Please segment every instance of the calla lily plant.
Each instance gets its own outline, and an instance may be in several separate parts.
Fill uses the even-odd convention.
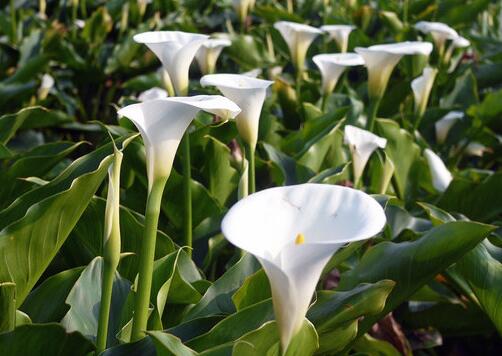
[[[210,74],[214,73],[216,65],[217,60],[223,49],[230,46],[232,42],[228,39],[222,38],[216,38],[214,39],[209,39],[204,42],[196,54],[196,59],[203,74]]]
[[[224,236],[233,244],[257,257],[270,281],[275,315],[279,330],[281,347],[284,355],[291,340],[301,327],[322,271],[333,254],[341,247],[348,243],[370,238],[378,233],[386,223],[384,211],[377,201],[365,193],[354,189],[334,185],[312,184],[301,185],[270,188],[251,195],[241,200],[231,208],[223,220],[222,229]]]
[[[378,136],[366,130],[350,125],[346,125],[344,133],[344,141],[349,147],[352,157],[352,161],[354,180],[354,186],[358,188],[365,167],[372,153],[378,148],[385,148],[387,141],[386,139]]]
[[[313,57],[313,62],[316,64],[320,71],[322,76],[322,91],[323,95],[321,107],[324,110],[327,97],[332,93],[339,79],[348,67],[362,65],[364,64],[364,60],[360,55],[353,53],[342,53],[338,54],[320,54]]]
[[[352,25],[325,25],[321,27],[321,31],[328,33],[329,37],[333,39],[337,44],[339,48],[341,53],[347,52],[349,38],[350,34],[356,27]]]
[[[420,55],[429,56],[433,48],[431,43],[427,42],[419,42],[409,41],[404,42],[389,44],[376,45],[365,48],[358,47],[354,50],[363,57],[368,71],[368,93],[370,101],[368,116],[367,129],[372,131],[375,119],[380,101],[384,94],[391,74],[394,68],[404,55]]]
[[[145,231],[140,253],[139,270],[137,282],[134,313],[131,338],[133,341],[142,338],[147,325],[154,256],[160,207],[163,191],[167,180],[170,174],[177,149],[184,134],[197,113],[202,110],[219,116],[223,118],[234,118],[240,111],[239,107],[232,101],[222,96],[210,96],[202,95],[190,97],[176,97],[153,100],[127,106],[118,111],[119,116],[125,116],[133,122],[140,132],[145,145],[148,182],[148,194],[145,218]]]
[[[267,93],[267,88],[274,82],[266,80],[254,78],[245,75],[231,74],[213,74],[202,77],[200,81],[202,86],[216,86],[222,94],[237,104],[241,110],[240,114],[236,118],[237,128],[240,136],[247,146],[247,151],[249,163],[249,193],[255,192],[254,154],[258,137],[259,121],[263,104]]]
[[[424,150],[424,155],[428,163],[432,179],[432,182],[435,189],[440,192],[444,192],[448,187],[453,178],[451,172],[447,168],[444,163],[438,155],[428,148]]]
[[[437,69],[429,67],[425,67],[423,71],[422,75],[411,82],[411,85],[414,97],[415,109],[415,114],[416,118],[414,126],[417,128],[424,113],[428,103],[430,94],[434,83],[435,78],[437,74]]]

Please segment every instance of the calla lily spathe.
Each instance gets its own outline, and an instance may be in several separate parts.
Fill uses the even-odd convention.
[[[216,95],[201,95],[190,97],[173,97],[148,101],[127,106],[119,110],[118,114],[131,120],[140,132],[145,144],[149,187],[151,188],[156,179],[169,177],[176,152],[184,133],[197,113],[201,110],[226,118],[234,118],[240,111],[239,107],[232,101],[224,97]]]
[[[438,70],[427,66],[423,71],[422,75],[414,79],[411,83],[412,90],[414,95],[415,110],[416,116],[420,117],[424,114],[434,82]]]
[[[307,25],[293,22],[283,21],[279,21],[274,24],[274,28],[279,31],[287,44],[290,51],[292,61],[298,73],[303,72],[305,59],[309,47],[316,37],[322,33],[322,31],[314,27]]]
[[[189,77],[189,67],[201,45],[207,40],[209,36],[200,34],[189,33],[178,31],[151,31],[137,34],[133,37],[136,42],[145,44],[158,57],[174,88],[176,95],[186,95],[188,91]]]
[[[364,60],[360,55],[353,53],[341,53],[337,54],[320,54],[313,57],[313,62],[316,64],[320,71],[322,76],[322,90],[325,95],[330,94],[334,89],[340,77],[347,68],[351,66],[364,65]]]
[[[383,210],[376,200],[363,192],[342,186],[318,184],[303,184],[301,185],[270,188],[251,195],[241,200],[231,208],[223,220],[222,229],[224,236],[234,245],[256,256],[262,265],[270,281],[275,315],[278,324],[283,352],[287,350],[288,345],[292,338],[300,329],[322,271],[334,252],[347,243],[370,238],[378,233],[385,224],[386,218]]]
[[[167,98],[169,96],[168,95],[167,91],[159,87],[154,87],[152,88],[147,90],[143,92],[138,96],[138,100],[142,102],[148,101],[151,100]]]
[[[245,20],[247,16],[249,11],[253,9],[255,4],[255,0],[232,0],[232,4],[236,13],[237,13],[240,22],[243,23]]]
[[[344,142],[348,145],[351,152],[354,178],[355,185],[357,185],[363,173],[365,167],[372,153],[378,148],[385,148],[387,141],[386,139],[378,136],[366,130],[346,124],[344,134]]]
[[[39,101],[40,100],[44,100],[48,95],[50,91],[54,86],[55,82],[54,78],[49,74],[44,74],[42,77],[41,84],[37,94],[38,94]]]
[[[462,36],[457,36],[459,37],[454,38],[448,47],[448,48],[445,53],[443,60],[444,63],[447,63],[451,61],[453,55],[455,50],[461,48],[465,48],[469,46],[470,46],[470,41]],[[453,71],[458,63],[459,62],[454,62],[456,63],[451,63],[451,65],[449,69],[449,72]]]
[[[447,40],[453,40],[459,36],[457,32],[452,28],[446,24],[439,22],[419,21],[414,25],[415,29],[421,32],[426,34],[430,34],[440,54],[443,54],[445,44]]]
[[[424,55],[428,56],[432,50],[432,44],[428,42],[419,42],[409,41],[390,44],[375,45],[365,48],[358,47],[354,50],[363,57],[368,71],[368,93],[371,98],[381,98],[385,92],[391,73],[403,55]]]
[[[237,104],[242,110],[236,118],[236,122],[239,133],[243,140],[254,150],[257,142],[260,114],[267,92],[267,88],[274,82],[250,77],[245,75],[233,74],[211,74],[201,78],[200,82],[202,86],[214,86],[218,88],[222,94]]]
[[[450,172],[446,167],[440,157],[428,148],[424,150],[424,155],[428,163],[432,179],[432,182],[435,189],[440,192],[444,192],[446,190],[453,178]]]
[[[352,25],[325,25],[321,27],[321,31],[328,33],[329,37],[335,40],[339,48],[341,53],[347,52],[349,38],[350,34],[356,27]]]
[[[212,74],[215,70],[217,60],[223,49],[230,46],[232,42],[228,39],[222,38],[217,38],[213,39],[209,39],[204,42],[199,49],[196,55],[196,59],[203,74]]]
[[[464,117],[464,113],[460,111],[451,111],[435,123],[436,141],[440,144],[444,143],[449,131],[457,121],[462,119]]]

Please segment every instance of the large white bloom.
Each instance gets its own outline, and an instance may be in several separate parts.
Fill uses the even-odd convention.
[[[372,237],[382,229],[386,220],[384,211],[375,199],[360,191],[336,185],[310,184],[271,188],[251,195],[241,200],[230,209],[222,223],[223,234],[234,245],[256,256],[261,263],[270,281],[276,320],[279,327],[282,347],[285,351],[291,339],[300,329],[322,270],[334,252],[347,243]]]
[[[205,41],[199,49],[196,55],[196,59],[203,74],[209,74],[214,72],[216,65],[217,60],[223,49],[223,48],[231,46],[231,42],[229,39],[221,38],[217,38],[215,39],[209,39]]]
[[[154,87],[152,88],[147,90],[140,93],[138,97],[138,100],[142,102],[151,100],[167,98],[169,96],[168,95],[167,91],[159,87]]]
[[[348,145],[352,155],[352,161],[354,177],[354,183],[357,184],[362,176],[364,169],[372,153],[378,148],[385,148],[387,141],[386,139],[378,136],[366,130],[346,124],[344,134],[344,142]]]
[[[423,33],[431,35],[440,53],[442,53],[446,41],[455,39],[459,36],[457,32],[452,28],[446,24],[438,22],[420,21],[413,26],[418,30]]]
[[[423,71],[422,75],[414,79],[411,83],[412,90],[414,95],[415,111],[418,116],[422,116],[425,111],[434,82],[438,70],[427,66]]]
[[[200,34],[189,33],[177,31],[152,31],[138,34],[134,36],[134,40],[139,43],[144,43],[158,57],[162,64],[164,69],[167,73],[177,95],[186,95],[188,90],[189,78],[189,68],[192,61],[199,48],[209,36]]]
[[[424,150],[424,154],[429,166],[430,172],[432,177],[432,181],[434,188],[440,192],[444,192],[446,190],[453,178],[450,172],[446,167],[440,157],[428,148]]]
[[[463,118],[464,113],[460,111],[451,111],[435,123],[436,141],[441,144],[445,142],[447,136],[449,131],[454,124],[459,120]]]
[[[313,57],[313,61],[318,67],[322,76],[322,89],[324,94],[328,94],[332,92],[336,85],[339,78],[343,73],[347,67],[351,66],[364,65],[364,60],[360,55],[353,53],[340,53],[338,54],[320,54]]]
[[[302,72],[303,71],[306,54],[310,45],[318,35],[322,34],[322,31],[318,29],[308,25],[285,21],[279,21],[274,24],[274,26],[281,34],[289,48],[293,63],[298,72]]]
[[[381,98],[385,92],[391,73],[403,55],[424,55],[428,56],[432,50],[432,44],[428,42],[417,42],[409,41],[390,44],[376,45],[365,48],[358,47],[354,50],[363,57],[368,71],[368,88],[369,96],[373,98]]]
[[[233,101],[240,107],[242,111],[236,118],[236,122],[239,133],[243,140],[253,148],[256,146],[258,136],[259,120],[263,104],[267,93],[267,88],[274,82],[250,77],[245,75],[233,74],[212,74],[202,77],[200,81],[202,86],[216,86],[222,94]]]
[[[50,91],[54,86],[55,82],[54,78],[49,74],[44,74],[42,77],[40,88],[38,90],[38,96],[39,100],[44,100],[48,95]]]
[[[198,112],[202,110],[215,114],[224,118],[234,118],[240,111],[239,107],[229,99],[216,95],[200,95],[191,97],[173,97],[148,101],[127,106],[119,110],[118,115],[126,117],[132,121],[141,133],[145,145],[149,185],[150,189],[156,179],[169,177],[176,151],[184,133]]]
[[[352,25],[325,25],[321,27],[321,30],[329,34],[329,37],[335,40],[339,48],[342,53],[347,51],[348,46],[348,42],[350,34],[356,27]]]

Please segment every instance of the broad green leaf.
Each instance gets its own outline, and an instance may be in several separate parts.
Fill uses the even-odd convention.
[[[395,280],[396,284],[390,295],[382,312],[375,316],[368,317],[363,320],[358,335],[364,334],[381,317],[394,309],[440,272],[461,258],[487,236],[493,227],[479,223],[463,222],[451,222],[434,228],[417,240],[410,242],[395,243],[391,242],[383,242],[370,249],[362,258],[355,268],[343,274],[341,280],[339,290],[346,290],[350,289],[361,283],[373,283],[383,279]]]
[[[225,50],[228,55],[244,69],[250,70],[256,68],[261,67],[265,64],[270,63],[273,61],[262,42],[257,38],[250,35],[246,35],[234,35],[231,37],[232,45]],[[241,55],[246,52],[245,56]]]
[[[0,280],[16,282],[16,300],[17,306],[21,305],[28,294],[56,254],[77,222],[92,197],[106,176],[107,170],[113,159],[111,143],[106,145],[75,161],[62,173],[50,183],[36,188],[22,195],[7,208],[0,213]]]
[[[153,341],[151,337],[148,336],[138,341],[133,343],[126,343],[116,346],[109,348],[99,355],[101,356],[129,356],[133,355],[150,356],[156,356],[158,355]]]
[[[386,301],[388,297],[395,285],[395,282],[388,280],[384,280],[371,284],[362,284],[348,291],[322,291],[318,292],[316,301],[307,314],[308,319],[314,323],[319,334],[320,346],[319,352],[340,351],[357,336],[359,320],[362,317],[366,317],[381,313],[385,306]]]
[[[208,180],[208,189],[212,196],[217,199],[220,204],[223,205],[227,202],[238,185],[239,177],[236,170],[230,164],[230,149],[225,144],[210,136],[209,135],[205,154],[206,160],[205,169]]]
[[[74,144],[70,142],[56,142],[36,147],[28,152],[12,158],[13,162],[8,169],[0,171],[0,183],[3,187],[0,190],[0,206],[5,206],[12,201],[12,197],[16,197],[23,193],[31,186],[28,182],[20,180],[19,178],[34,177],[41,177],[48,172],[58,163],[85,142],[81,142]]]
[[[227,314],[235,312],[235,307],[232,301],[232,296],[248,276],[256,272],[260,267],[258,261],[251,255],[246,253],[241,259],[217,280],[214,283],[206,292],[201,300],[191,309],[184,318],[185,322],[196,318],[218,314]]]
[[[233,302],[235,306],[238,311],[244,308],[252,305],[258,302],[271,298],[271,293],[270,284],[267,275],[262,268],[255,273],[245,279],[242,285],[235,293],[232,297]]]
[[[88,264],[94,257],[102,255],[103,228],[106,200],[99,197],[93,197],[65,244],[63,246],[64,255],[78,265]],[[137,266],[139,262],[138,256],[144,231],[144,216],[137,213],[121,205],[120,212],[121,236],[121,250],[125,253],[131,253],[135,254],[121,260],[118,270],[123,277],[133,281],[137,273]],[[155,255],[156,260],[174,251],[175,247],[171,239],[165,234],[159,230],[157,234],[157,239]]]
[[[67,333],[65,329],[60,325],[55,323],[39,324],[24,325],[17,328],[12,332],[0,334],[0,354],[5,355],[25,355],[36,356],[59,355],[85,356],[94,350],[94,345],[78,332]]]
[[[187,342],[187,346],[199,352],[216,346],[236,340],[246,333],[259,327],[264,323],[273,319],[274,315],[271,298],[241,310],[228,316],[213,327],[210,331]]]
[[[65,315],[69,308],[65,303],[66,298],[85,267],[77,267],[56,274],[46,279],[28,295],[20,309],[28,314],[32,320],[36,323],[59,322]],[[46,303],[49,299],[50,303]]]
[[[397,192],[400,198],[404,199],[407,195],[409,190],[410,174],[413,165],[418,158],[420,153],[420,149],[417,144],[415,144],[413,137],[406,131],[400,128],[398,123],[394,121],[383,119],[378,119],[376,122],[376,130],[379,135],[387,139],[387,144],[385,148],[385,152],[394,164],[394,177],[397,188]]]
[[[285,353],[281,353],[280,346],[280,339],[277,324],[274,320],[264,324],[259,328],[246,334],[234,342],[232,355],[239,356],[260,356],[264,355],[271,356],[295,356],[312,355],[319,348],[319,343],[317,333],[315,328],[309,320],[305,319],[301,328],[297,334],[292,339]]]
[[[191,283],[201,280],[201,276],[193,262],[183,250],[183,249],[178,250],[154,262],[154,266],[151,297],[151,301],[155,306],[159,317],[162,318],[167,303],[176,304],[195,304],[202,298],[201,294],[193,287]]]
[[[15,134],[19,129],[23,129],[47,127],[56,125],[71,121],[72,121],[72,118],[62,112],[51,110],[38,106],[22,108],[18,113],[4,115],[0,117],[0,143],[6,144]]]
[[[157,351],[157,355],[168,356],[172,355],[175,356],[195,356],[199,354],[183,344],[180,339],[170,334],[164,332],[158,331],[151,331],[147,333],[153,340]]]
[[[472,290],[484,311],[490,318],[500,334],[502,335],[502,264],[490,255],[485,245],[482,243],[475,248],[456,263],[454,270],[458,272],[466,281]]]
[[[438,203],[439,207],[447,211],[461,213],[466,215],[471,219],[487,222],[496,217],[502,212],[502,206],[499,201],[502,201],[502,171],[490,175],[481,182],[476,182],[460,177],[453,180],[450,184]]]
[[[455,80],[455,84],[451,92],[440,100],[441,107],[448,108],[453,108],[455,107],[465,109],[472,105],[477,104],[479,100],[476,78],[475,77],[470,69],[468,69],[460,76]]]
[[[402,354],[387,341],[377,339],[367,334],[365,334],[357,340],[357,341],[354,345],[354,349],[358,352],[366,354],[370,354],[376,356],[401,356]]]
[[[103,257],[96,257],[84,270],[76,282],[68,295],[66,303],[71,307],[60,323],[69,331],[78,331],[91,340],[95,340],[97,332],[99,315],[99,307],[101,299],[101,293],[103,261]],[[108,338],[107,345],[113,345],[117,343],[115,336],[120,326],[120,321],[121,311],[131,287],[131,283],[123,278],[116,272],[113,284],[111,307],[109,321]]]

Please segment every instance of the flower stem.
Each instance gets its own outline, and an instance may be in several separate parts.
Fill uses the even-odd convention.
[[[249,145],[247,145],[246,155],[247,155],[248,162],[249,166],[248,171],[249,176],[248,181],[248,194],[252,194],[256,191],[255,178],[255,150]]]
[[[377,114],[381,99],[382,98],[370,98],[369,103],[367,117],[367,130],[372,132],[374,127],[374,124]]]
[[[131,339],[132,343],[144,337],[147,326],[148,318],[148,311],[150,298],[154,258],[157,233],[158,222],[160,211],[162,196],[167,178],[161,178],[154,181],[148,196],[145,217],[145,223],[144,238],[141,245],[139,266],[138,273],[138,281],[136,293]]]
[[[113,282],[116,266],[112,266],[108,261],[104,260],[103,262],[102,279],[102,283],[101,300],[99,312],[98,326],[96,342],[96,354],[98,354],[106,349],[107,343],[108,328],[113,286]]]
[[[183,184],[185,204],[184,217],[185,238],[184,245],[189,247],[188,254],[191,255],[192,239],[192,207],[191,184],[191,168],[190,149],[190,145],[189,134],[187,131],[183,137],[182,148],[183,172]]]
[[[321,111],[324,112],[325,112],[327,101],[327,100],[329,96],[329,95],[330,94],[326,93],[322,95],[321,102]]]

